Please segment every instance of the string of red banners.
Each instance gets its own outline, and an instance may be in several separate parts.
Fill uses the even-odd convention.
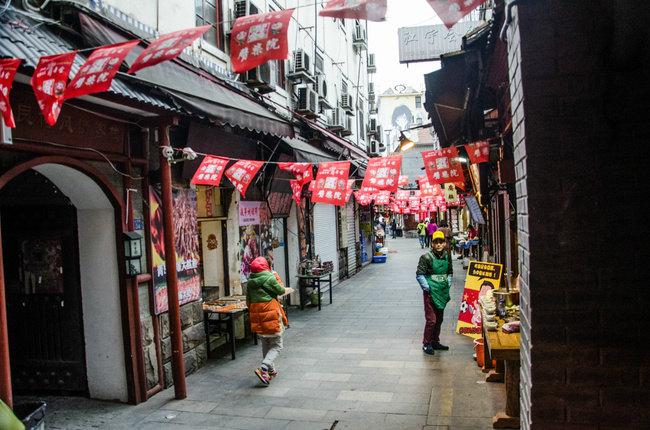
[[[48,125],[55,126],[64,100],[107,91],[128,54],[143,40],[138,39],[127,42],[99,47],[93,51],[68,83],[70,72],[78,51],[74,51],[48,56],[40,57],[31,79],[31,84],[40,109]],[[270,60],[286,60],[288,55],[288,28],[294,9],[238,17],[234,22],[230,44],[230,53],[232,68],[235,73],[241,73],[261,65]],[[151,42],[134,61],[127,73],[134,73],[144,68],[177,58],[181,52],[210,29],[211,24],[199,27],[176,31],[159,37]],[[373,21],[385,21],[388,0],[329,0],[323,9],[319,12],[320,16],[344,19],[363,19]],[[15,75],[23,59],[16,58],[0,59],[0,110],[5,124],[11,128],[15,127],[9,96]],[[463,17],[487,0],[426,0],[449,29]]]
[[[412,196],[410,191],[398,188],[408,184],[408,177],[400,174],[403,155],[369,158],[362,184],[359,190],[353,190],[354,180],[349,178],[350,161],[323,162],[318,164],[317,174],[314,179],[312,163],[286,162],[277,163],[279,168],[292,174],[295,178],[290,181],[293,198],[297,204],[301,204],[303,186],[309,185],[312,203],[323,203],[344,206],[353,194],[358,203],[363,206],[371,204],[389,206],[393,212],[402,213],[433,211],[439,209],[446,210],[447,204],[459,204],[456,188],[465,189],[465,179],[462,166],[458,161],[459,152],[457,147],[422,152],[426,175],[417,178],[419,188]],[[269,162],[253,160],[237,160],[227,169],[230,158],[206,155],[191,179],[192,184],[218,187],[224,174],[243,197],[247,189],[264,164]],[[472,164],[487,162],[489,157],[489,144],[486,140],[464,145]]]

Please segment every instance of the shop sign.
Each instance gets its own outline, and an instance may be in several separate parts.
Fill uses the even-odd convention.
[[[457,206],[459,203],[458,194],[455,185],[451,183],[447,183],[443,185],[444,189],[444,198],[447,205],[452,206]]]
[[[473,29],[480,25],[480,22],[462,22],[455,26],[451,29],[447,29],[444,25],[430,25],[414,27],[404,27],[398,29],[399,47],[399,63],[405,63],[440,60],[440,55],[460,50],[462,42],[463,36]]]
[[[72,65],[76,56],[76,51],[66,53],[41,57],[31,78],[31,84],[40,109],[46,122],[50,126],[56,125],[63,104],[64,94]]]
[[[318,170],[313,193],[311,200],[315,203],[319,202],[341,206],[347,204],[345,199],[350,165],[350,161],[342,161],[340,162],[326,162],[320,163]]]
[[[455,146],[437,150],[425,151],[421,153],[422,155],[428,179],[430,184],[435,184],[463,182],[465,181],[462,165],[457,161],[458,155],[458,150]]]
[[[260,208],[264,202],[254,201],[240,201],[238,205],[239,207],[239,225],[244,226],[260,224]]]
[[[469,196],[469,195],[465,197],[465,201],[469,210],[472,219],[474,223],[482,225],[486,223],[481,209],[475,196]]]
[[[224,172],[227,178],[228,178],[242,196],[245,196],[247,189],[255,176],[264,164],[264,161],[243,160],[239,160]]]
[[[201,294],[201,280],[198,266],[200,261],[196,204],[196,193],[190,189],[173,189],[173,220],[176,237],[176,266],[178,279],[179,299],[180,305],[200,299]],[[163,223],[162,208],[160,192],[151,186],[149,195],[150,207],[151,251],[153,272],[154,308],[156,315],[168,311],[168,300]]]
[[[476,339],[482,337],[482,330],[481,326],[482,320],[478,301],[485,293],[491,289],[499,289],[503,265],[494,263],[474,261],[471,261],[468,268],[462,300],[460,306],[456,332]]]
[[[464,145],[467,153],[472,164],[484,163],[489,161],[489,141],[478,141],[473,143]]]
[[[391,192],[397,191],[402,161],[402,155],[393,155],[395,156],[383,157],[377,157],[369,159],[362,185],[364,187],[372,187],[381,190],[387,190]]]

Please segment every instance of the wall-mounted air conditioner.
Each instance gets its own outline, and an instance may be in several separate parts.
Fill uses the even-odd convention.
[[[367,134],[370,136],[376,135],[377,133],[378,126],[378,122],[377,118],[370,118],[368,124],[368,130]]]
[[[314,77],[311,71],[311,60],[309,55],[302,49],[297,49],[293,51],[290,71],[287,75],[287,78],[293,81],[301,81],[304,83],[315,83]]]
[[[370,155],[378,155],[385,151],[385,145],[379,141],[374,139],[371,139],[368,146],[368,151]]]
[[[306,85],[302,85],[297,88],[297,97],[296,112],[309,117],[314,117],[318,115],[318,95],[313,89]]]
[[[327,98],[328,92],[328,88],[327,83],[326,76],[321,74],[316,77],[317,82],[316,86],[319,97],[319,102],[321,109],[331,109],[334,107]]]
[[[367,49],[367,40],[366,29],[361,25],[359,24],[355,26],[353,37],[353,46],[358,49],[363,50]]]
[[[275,91],[275,86],[273,80],[273,74],[271,71],[271,63],[267,62],[255,68],[249,70],[244,73],[244,82],[248,87],[256,89],[259,93],[266,93]]]
[[[330,124],[329,122],[328,128],[333,131],[339,131],[345,128],[347,124],[346,123],[346,113],[342,108],[338,107],[333,109]]]
[[[341,96],[340,103],[339,101],[339,106],[344,109],[347,113],[352,114],[354,110],[353,102],[353,98],[350,94],[343,93]]]
[[[351,115],[347,114],[345,114],[345,120],[344,118],[345,126],[342,130],[339,131],[339,132],[341,136],[348,136],[352,135],[352,130],[354,122],[354,120]]]
[[[367,65],[367,73],[372,74],[372,73],[376,73],[377,70],[375,60],[375,54],[368,54]]]

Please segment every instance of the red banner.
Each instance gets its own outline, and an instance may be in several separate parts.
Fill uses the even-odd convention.
[[[302,185],[306,184],[313,180],[313,167],[311,163],[279,162],[278,166],[280,169],[291,173],[295,176],[297,181]]]
[[[362,185],[366,187],[373,187],[379,190],[387,190],[393,192],[397,191],[402,160],[402,155],[395,155],[387,157],[378,157],[369,159]]]
[[[410,195],[410,191],[406,190],[397,190],[395,194],[395,200],[398,201],[406,201],[409,199]]]
[[[322,11],[318,12],[320,16],[344,19],[355,19],[373,21],[377,22],[385,20],[387,5],[387,0],[329,0]]]
[[[15,75],[22,60],[10,58],[8,59],[0,59],[0,111],[2,114],[6,127],[15,128],[15,124],[11,107],[9,96]]]
[[[409,177],[406,175],[400,175],[398,179],[398,186],[404,186],[408,185],[409,181]]]
[[[458,157],[458,150],[455,146],[438,150],[425,151],[421,153],[423,158],[428,179],[430,184],[438,184],[450,182],[463,182],[465,180],[461,164],[453,159]]]
[[[357,203],[362,206],[366,206],[372,203],[373,197],[372,195],[361,191],[355,191],[354,193]]]
[[[323,162],[319,164],[314,190],[311,200],[314,202],[318,202],[332,204],[342,206],[346,203],[345,199],[350,165],[350,161],[341,161],[339,162]]]
[[[243,160],[239,160],[224,172],[226,176],[229,179],[241,195],[245,196],[248,187],[257,173],[265,163],[263,161]]]
[[[345,198],[345,202],[347,203],[351,197],[353,193],[353,189],[355,182],[355,180],[353,179],[349,179],[347,185]]]
[[[489,141],[478,141],[471,144],[464,145],[472,164],[477,164],[489,161]]]
[[[211,25],[204,25],[204,26],[181,30],[166,34],[151,42],[147,48],[141,52],[129,69],[127,73],[134,73],[141,69],[155,65],[164,61],[171,60],[179,56],[184,49],[189,46],[198,38],[211,28]]]
[[[292,197],[295,202],[296,202],[297,206],[301,206],[301,200],[303,184],[299,183],[301,182],[297,180],[290,180],[290,184],[292,191]]]
[[[388,205],[390,202],[390,191],[380,191],[375,197],[375,204],[378,205]]]
[[[420,198],[415,196],[413,196],[409,198],[409,207],[414,210],[419,210],[420,204]]]
[[[294,9],[288,9],[281,11],[245,16],[236,19],[232,29],[230,47],[232,68],[235,73],[241,73],[254,68],[272,59],[283,60],[288,57],[288,49],[287,34],[290,20]]]
[[[221,179],[226,166],[229,161],[228,159],[206,156],[201,163],[191,180],[191,184],[204,185],[209,185],[217,187],[220,185]]]
[[[68,99],[90,94],[107,91],[110,87],[113,79],[119,70],[120,65],[131,50],[140,42],[137,40],[102,47],[94,50],[70,82],[65,91],[64,99]]]
[[[67,85],[71,67],[76,56],[76,51],[56,55],[41,57],[35,69],[31,79],[31,84],[40,109],[48,125],[53,126],[56,124],[59,115],[63,104],[65,90]]]
[[[427,0],[430,5],[431,6],[447,28],[451,29],[459,20],[486,1],[487,0]]]

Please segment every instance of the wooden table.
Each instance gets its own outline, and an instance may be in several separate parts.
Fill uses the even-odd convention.
[[[298,275],[297,277],[301,280],[310,280],[317,289],[318,291],[318,310],[321,311],[321,282],[328,282],[329,286],[329,303],[332,304],[332,271],[329,272],[319,275]],[[302,311],[304,309],[303,290],[308,286],[303,284],[303,283],[299,281],[299,290],[300,306]]]
[[[506,333],[502,331],[503,319],[497,319],[498,327],[497,331],[488,331],[483,324],[483,329],[485,363],[491,363],[492,359],[497,360],[503,360],[505,367],[506,403],[505,408],[505,412],[499,412],[493,418],[493,428],[498,429],[516,429],[520,428],[520,422],[519,417],[520,409],[519,405],[520,359],[520,333]]]
[[[234,320],[237,316],[243,315],[248,312],[248,308],[241,308],[228,311],[220,311],[204,310],[204,326],[206,334],[207,353],[208,359],[210,356],[210,340],[211,328],[216,327],[219,331],[224,324],[226,328],[227,339],[230,345],[231,355],[231,359],[234,361],[235,357],[236,341],[235,337]],[[255,345],[257,345],[257,337],[254,332],[252,335]]]

